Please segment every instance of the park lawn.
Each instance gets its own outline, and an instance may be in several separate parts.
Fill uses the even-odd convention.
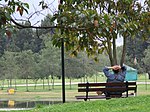
[[[83,102],[85,101],[80,102],[76,102],[61,104],[57,104],[49,106],[39,106],[39,108],[36,108],[32,110],[24,111],[20,111],[23,112],[149,112],[150,110],[150,95],[146,96],[142,96],[126,98],[113,99],[109,100],[99,100],[91,101]],[[19,112],[17,111],[12,111],[15,112]]]
[[[13,95],[9,95],[7,91],[5,90],[1,90],[0,93],[0,97],[1,99],[5,99],[6,101],[6,99],[18,101],[23,100],[44,100],[42,101],[48,100],[50,101],[57,100],[55,101],[59,100],[59,102],[62,98],[62,87],[60,86],[55,86],[55,88],[51,90],[48,90],[47,86],[46,85],[44,90],[42,87],[43,86],[38,86],[36,90],[35,91],[33,87],[30,87],[29,90],[31,91],[27,92],[25,91],[26,89],[26,87],[18,87],[18,89],[17,89],[15,94]],[[71,90],[69,85],[67,85],[66,88],[66,100],[68,101],[72,100],[76,101],[75,96],[82,95],[85,93],[79,93],[77,90],[77,85],[72,85],[72,86]],[[138,87],[137,90],[137,96],[150,95],[150,85],[140,84],[138,84],[137,87]]]
[[[26,92],[26,86],[18,86],[17,87],[16,93],[13,95],[9,95],[7,91],[8,89],[7,84],[6,87],[2,90],[0,90],[0,99],[9,100],[13,100],[17,101],[24,100],[51,100],[61,100],[62,98],[62,89],[61,85],[55,85],[54,83],[54,87],[53,89],[51,84],[50,89],[50,91],[47,85],[44,86],[44,90],[42,85],[36,87],[36,91],[34,88],[34,85],[28,87],[29,91],[30,92]],[[72,100],[76,101],[75,96],[82,95],[83,95],[82,93],[78,93],[77,88],[77,84],[72,84],[70,90],[70,85],[66,85],[65,90],[66,88],[66,100],[68,101]],[[143,84],[138,84],[137,95],[140,96],[146,95],[150,95],[150,84],[146,84],[147,83]],[[100,76],[97,81],[100,82],[104,82],[106,80],[105,77]],[[144,75],[139,75],[138,80],[139,81],[143,81],[145,77]],[[94,77],[90,77],[88,80],[91,82],[93,81],[94,83],[95,79],[94,81],[95,75]],[[80,82],[80,79],[75,79],[71,81],[74,82]],[[24,82],[24,80],[17,80],[17,82]],[[57,83],[62,80],[55,80]],[[43,82],[38,82],[38,84],[42,83]],[[150,80],[147,79],[147,82],[150,81]],[[69,80],[66,81],[69,82]],[[23,84],[25,85],[25,83]]]

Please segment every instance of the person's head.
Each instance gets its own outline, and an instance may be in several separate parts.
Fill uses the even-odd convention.
[[[116,74],[121,70],[117,69],[119,70],[114,70],[113,68],[113,72]]]
[[[118,65],[113,66],[113,69],[112,69],[114,73],[118,73],[121,69],[122,68]]]

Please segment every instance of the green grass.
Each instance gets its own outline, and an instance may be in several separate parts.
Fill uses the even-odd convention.
[[[116,99],[106,100],[101,100],[82,102],[76,102],[61,104],[57,104],[49,106],[44,106],[46,107],[39,106],[39,108],[36,108],[32,110],[26,111],[20,111],[23,112],[149,112],[150,110],[150,96],[137,96],[139,97],[125,98]],[[14,111],[12,112],[16,112],[18,111]]]
[[[50,87],[50,91],[47,85],[44,86],[44,90],[42,85],[36,87],[36,91],[34,88],[34,85],[28,87],[29,91],[30,92],[26,92],[26,87],[24,86],[17,86],[17,89],[15,94],[13,95],[9,95],[7,91],[8,89],[7,84],[6,87],[5,86],[4,90],[0,90],[0,99],[9,99],[18,101],[26,99],[26,100],[30,99],[32,100],[39,99],[43,100],[52,99],[62,99],[62,87],[60,84],[59,86],[57,85],[54,86],[54,90],[51,85]],[[65,87],[66,91],[66,97],[67,101],[73,100],[77,100],[75,98],[75,96],[80,95],[83,93],[78,93],[77,89],[77,85],[71,85],[71,89],[70,90],[70,85],[66,85]],[[138,96],[149,95],[150,93],[150,85],[142,84],[141,86],[141,84],[137,86],[138,88],[137,94]],[[98,76],[97,77],[97,81],[100,82],[105,82],[106,78],[104,76],[100,75]],[[88,77],[88,81],[91,82],[95,82],[96,80],[96,76],[92,76],[94,77]],[[138,75],[138,82],[140,81],[144,81],[145,76],[143,75]],[[25,84],[25,80],[17,80],[19,79],[15,80],[20,84]],[[81,82],[81,79],[75,79],[71,81],[74,82]],[[55,83],[61,82],[61,79],[55,79]],[[42,84],[42,80],[40,80],[39,79],[38,84]],[[33,80],[29,80],[30,84],[33,83]],[[69,83],[69,79],[66,79],[66,82]],[[82,82],[84,82],[84,80],[82,77]],[[47,82],[45,79],[45,84],[47,84]],[[150,80],[147,79],[147,81],[150,81]],[[4,81],[6,82],[8,81]],[[6,84],[8,83],[4,83]]]
[[[150,82],[150,79],[147,78],[149,78],[148,74],[138,74],[138,82],[146,82],[144,81]]]
[[[33,90],[31,87],[29,92],[25,92],[25,87],[19,88],[18,88],[17,92],[13,95],[9,95],[6,91],[6,90],[1,91],[0,94],[0,98],[3,99],[8,99],[17,101],[23,100],[21,101],[28,100],[56,100],[54,99],[58,100],[62,99],[62,87],[60,86],[55,86],[55,88],[54,89],[49,91],[50,90],[44,89],[43,91],[42,87],[38,87],[38,89],[37,90]],[[85,93],[79,93],[77,90],[77,85],[72,85],[72,89],[69,88],[71,87],[67,85],[66,88],[66,100],[68,101],[72,101],[72,100],[76,101],[75,96],[81,95]],[[146,89],[146,85],[142,84],[141,84],[136,87],[138,87],[137,90],[137,96],[139,96],[150,95],[150,84],[149,86],[148,84]]]

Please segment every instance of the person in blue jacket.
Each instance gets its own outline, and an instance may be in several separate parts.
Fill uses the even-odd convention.
[[[126,71],[126,67],[124,66],[120,67],[122,66],[116,65],[115,66],[109,67],[105,67],[103,70],[104,73],[107,78],[107,82],[124,82],[125,78]],[[108,93],[105,92],[106,97],[108,97],[112,94],[116,94],[121,96],[122,94],[123,93],[117,92],[110,93],[106,92]],[[113,72],[113,73],[109,71],[112,70]]]

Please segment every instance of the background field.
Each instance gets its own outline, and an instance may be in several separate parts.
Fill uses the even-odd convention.
[[[34,84],[33,80],[29,80],[28,88],[29,90],[27,93],[26,88],[25,80],[16,80],[17,84],[16,87],[15,94],[12,94],[12,95],[8,93],[8,89],[11,87],[8,87],[7,82],[8,81],[5,81],[3,90],[0,90],[0,99],[3,100],[14,100],[18,101],[31,100],[42,100],[47,101],[45,100],[52,101],[61,101],[62,99],[62,94],[61,79],[56,79],[54,80],[54,84],[53,86],[51,82],[50,85],[50,89],[49,89],[46,81],[45,79],[44,87],[42,83],[43,83],[42,80],[40,80],[38,81],[36,89],[34,88],[35,84]],[[96,78],[96,76],[88,78],[82,79],[77,79],[71,80],[71,84],[69,79],[66,79],[66,88],[65,86],[66,92],[66,100],[69,101],[76,101],[75,96],[80,94],[81,96],[81,93],[78,93],[77,88],[77,83],[80,82],[88,81],[91,82],[99,82],[105,82],[106,78],[102,75],[98,75],[100,76],[97,76],[97,80]],[[146,75],[146,78],[144,74],[140,75],[139,74],[137,82],[141,84],[138,84],[138,88],[137,93],[138,96],[145,95],[150,95],[150,81]],[[13,86],[12,84],[12,88],[15,88],[14,84]]]

